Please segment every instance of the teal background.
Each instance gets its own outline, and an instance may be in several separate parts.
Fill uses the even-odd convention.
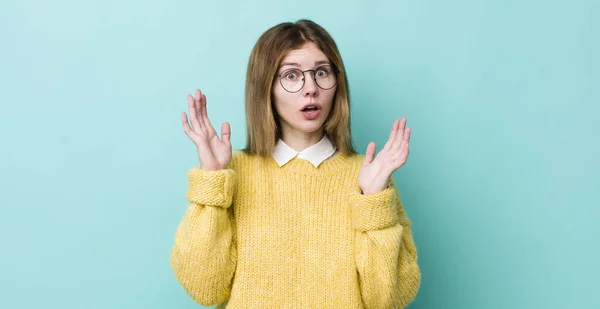
[[[182,131],[179,114],[187,108],[186,95],[198,87],[207,94],[210,118],[219,131],[222,121],[231,122],[234,149],[245,145],[243,98],[245,71],[250,50],[261,33],[278,22],[310,18],[324,26],[338,42],[349,75],[352,98],[352,129],[357,147],[363,154],[369,140],[383,146],[394,119],[406,116],[413,130],[409,162],[394,174],[414,231],[424,280],[412,309],[435,308],[600,308],[598,295],[600,215],[599,182],[600,24],[600,2],[596,1],[237,1],[1,1],[0,8],[0,308],[203,308],[192,301],[177,283],[168,263],[175,230],[186,207],[187,169],[198,163],[194,147]]]

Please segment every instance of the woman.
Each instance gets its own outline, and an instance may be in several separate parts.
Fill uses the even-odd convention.
[[[190,205],[176,233],[170,261],[176,278],[194,300],[203,305],[219,304],[216,308],[403,308],[414,299],[420,285],[420,272],[409,220],[405,213],[392,177],[393,172],[405,163],[409,152],[410,128],[406,128],[406,118],[394,122],[389,138],[383,149],[375,156],[376,145],[371,141],[363,157],[354,150],[350,132],[350,112],[347,77],[336,43],[323,28],[307,19],[293,23],[282,23],[266,31],[253,48],[248,65],[246,86],[247,144],[245,149],[232,152],[229,123],[225,122],[221,127],[222,137],[218,137],[207,116],[206,96],[197,89],[194,97],[188,96],[191,126],[185,113],[181,113],[184,131],[197,147],[201,165],[188,170],[189,187],[186,196]]]

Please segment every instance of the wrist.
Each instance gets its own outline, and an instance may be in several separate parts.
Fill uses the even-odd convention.
[[[380,189],[374,189],[362,190],[361,188],[361,194],[365,195],[374,194],[378,193],[390,187],[388,186],[385,187]]]
[[[375,194],[380,192],[384,190],[389,188],[389,180],[384,183],[380,184],[375,184],[365,188],[360,188],[361,192],[361,194],[366,195],[371,194]]]
[[[215,167],[209,166],[204,166],[200,165],[200,167],[202,170],[207,172],[214,171],[222,170],[222,168]]]

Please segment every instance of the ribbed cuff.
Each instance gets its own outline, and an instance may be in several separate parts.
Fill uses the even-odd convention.
[[[383,229],[395,225],[398,221],[398,213],[397,206],[395,202],[397,192],[394,187],[388,187],[382,191],[372,194],[365,195],[361,194],[360,188],[351,192],[349,198],[349,204],[351,211],[351,217],[353,226],[355,230],[364,231]]]
[[[231,205],[235,188],[236,175],[234,169],[226,169],[214,171],[205,171],[198,167],[194,167],[189,170],[188,175],[189,186],[186,195],[187,200],[194,203],[206,206],[217,206],[227,208]]]

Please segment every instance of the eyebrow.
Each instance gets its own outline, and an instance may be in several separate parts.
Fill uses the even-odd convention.
[[[287,65],[292,66],[300,67],[301,66],[297,63],[287,62],[285,62],[281,64],[282,67]],[[317,61],[316,60],[315,65],[327,64],[330,64],[330,62],[326,60],[320,60],[322,61]]]

